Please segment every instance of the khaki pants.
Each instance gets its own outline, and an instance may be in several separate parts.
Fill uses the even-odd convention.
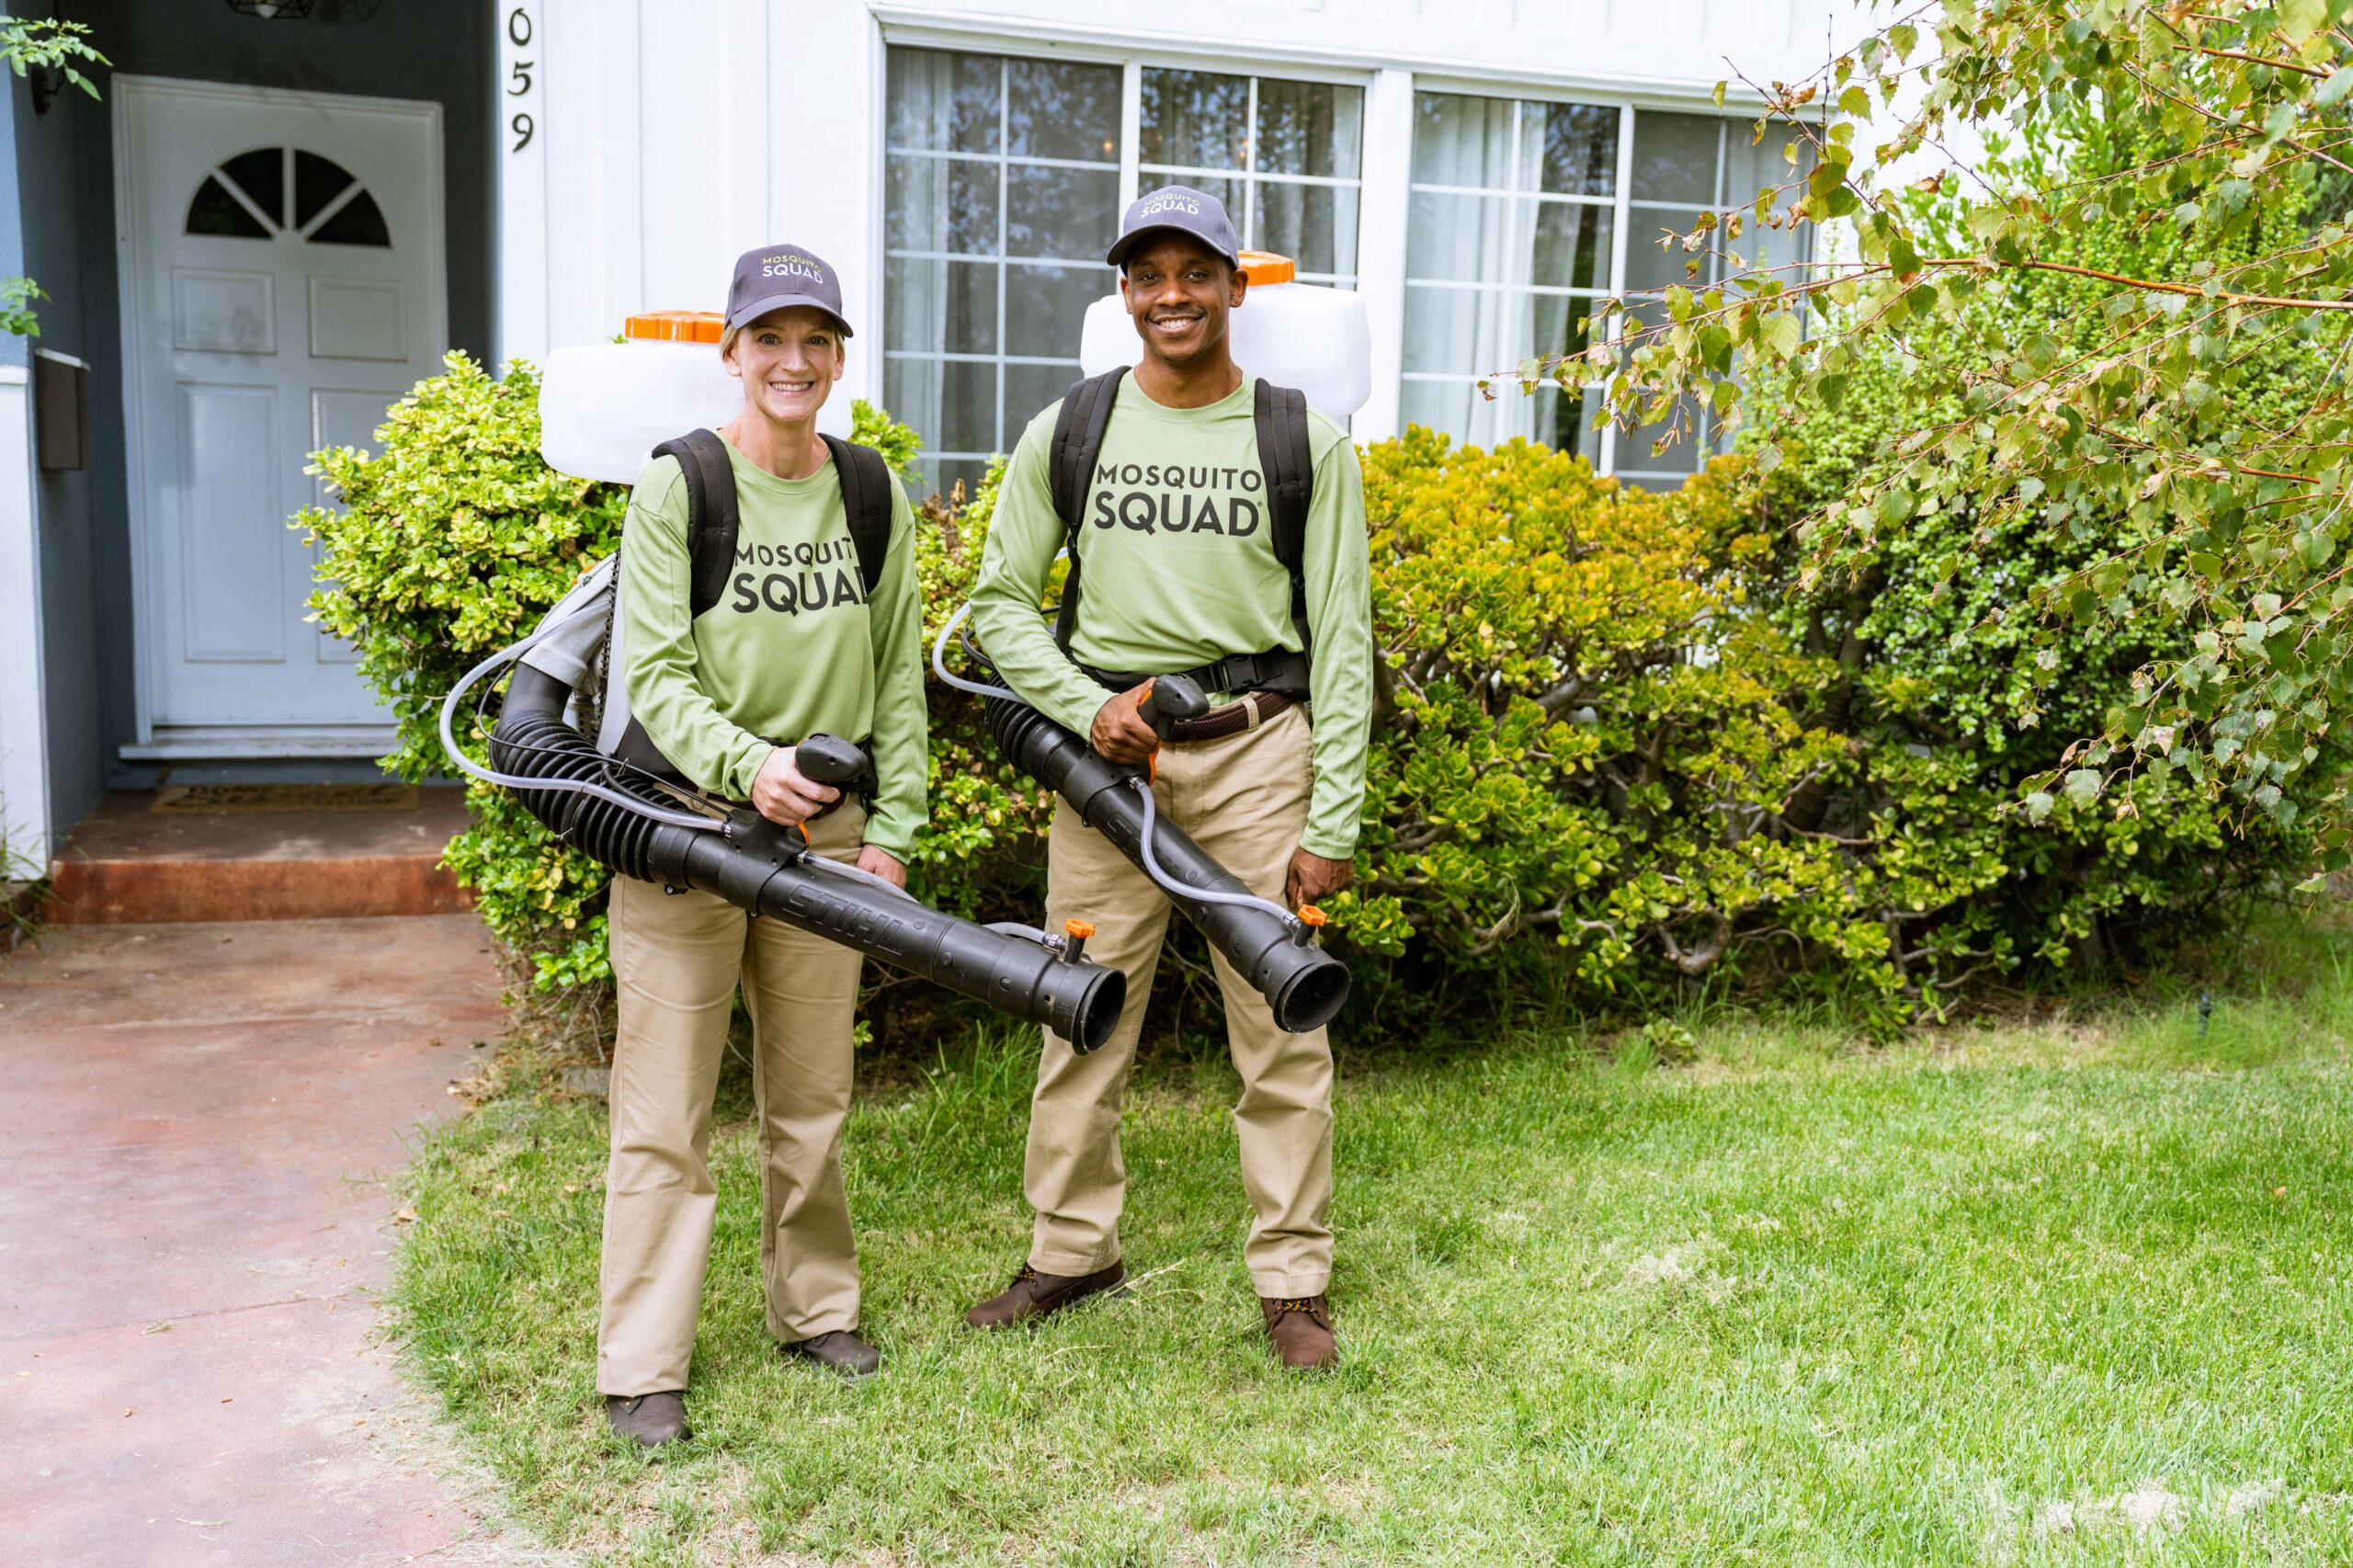
[[[1029,1137],[1024,1191],[1037,1213],[1030,1267],[1047,1274],[1081,1275],[1105,1267],[1122,1256],[1117,1228],[1126,1186],[1120,1140],[1121,1104],[1171,905],[1144,873],[1062,801],[1051,826],[1049,863],[1049,930],[1074,917],[1095,924],[1086,956],[1128,975],[1127,1004],[1111,1041],[1093,1055],[1080,1056],[1050,1030],[1045,1039]],[[1325,1031],[1293,1035],[1277,1028],[1267,1003],[1219,954],[1213,959],[1224,1002],[1230,1051],[1244,1086],[1233,1112],[1245,1190],[1256,1213],[1245,1255],[1257,1293],[1271,1297],[1313,1295],[1327,1290],[1333,1246],[1327,1219],[1331,1194],[1332,1062]],[[1212,741],[1163,747],[1154,791],[1159,811],[1256,893],[1278,902],[1306,822],[1311,780],[1310,723],[1302,710],[1292,707],[1255,730]]]
[[[707,1162],[714,1100],[738,978],[755,1027],[754,1070],[764,1214],[761,1251],[769,1334],[788,1343],[858,1324],[858,1271],[840,1162],[840,1131],[852,1096],[854,1010],[861,955],[771,918],[755,919],[714,895],[615,877],[610,892],[610,949],[620,1006],[609,1094],[610,1149],[604,1221],[597,1387],[603,1394],[628,1396],[686,1387],[717,1202]],[[855,860],[865,818],[854,801],[809,825],[813,846],[832,859]]]

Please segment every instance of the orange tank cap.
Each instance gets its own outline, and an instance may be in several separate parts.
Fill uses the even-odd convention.
[[[1096,928],[1091,923],[1080,919],[1073,918],[1065,921],[1065,933],[1072,937],[1082,939],[1091,938],[1095,934]]]
[[[1327,923],[1327,915],[1318,906],[1312,903],[1302,903],[1298,910],[1299,916],[1302,923],[1311,928],[1320,928]]]
[[[631,340],[669,341],[718,344],[723,333],[723,317],[717,312],[687,311],[659,311],[629,315],[625,320],[624,335]]]
[[[1292,258],[1277,254],[1252,250],[1245,250],[1240,253],[1241,268],[1253,287],[1261,287],[1294,281],[1296,275],[1296,266]]]

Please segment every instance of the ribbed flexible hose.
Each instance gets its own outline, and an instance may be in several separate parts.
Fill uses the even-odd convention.
[[[1346,1003],[1349,973],[1339,960],[1313,945],[1309,929],[1253,893],[1177,827],[1164,819],[1154,821],[1133,775],[1105,761],[1076,735],[1023,702],[993,696],[985,703],[988,720],[1005,757],[1074,804],[1083,818],[1142,868],[1149,858],[1154,879],[1207,939],[1267,999],[1277,1025],[1289,1032],[1307,1032],[1326,1024]]]
[[[597,795],[563,788],[520,789],[517,794],[529,812],[563,839],[619,874],[670,887],[709,892],[754,915],[775,917],[1055,1031],[1083,1053],[1100,1048],[1115,1029],[1125,995],[1125,975],[1086,959],[1071,960],[1036,942],[945,915],[887,887],[874,887],[818,869],[801,835],[737,808],[713,829],[695,829],[633,811],[613,797],[638,797],[674,816],[676,803],[611,770],[608,759],[561,718],[569,687],[528,665],[516,669],[490,747],[493,766],[508,776],[557,783],[599,782]]]

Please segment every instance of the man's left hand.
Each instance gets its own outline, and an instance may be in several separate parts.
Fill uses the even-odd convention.
[[[881,879],[900,889],[904,890],[906,878],[905,866],[890,853],[871,845],[866,845],[861,847],[857,862],[858,869]]]
[[[1288,868],[1284,897],[1284,904],[1295,910],[1303,904],[1315,903],[1347,886],[1353,877],[1352,860],[1326,858],[1299,847],[1294,853]]]

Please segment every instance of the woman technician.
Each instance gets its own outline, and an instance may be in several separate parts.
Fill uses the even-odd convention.
[[[698,614],[688,540],[689,491],[678,459],[658,456],[641,473],[625,522],[620,598],[626,697],[648,740],[690,782],[805,832],[814,851],[904,886],[904,864],[926,807],[926,731],[910,506],[892,483],[887,553],[870,590],[863,580],[836,463],[815,422],[844,368],[848,326],[835,270],[801,246],[777,244],[745,254],[735,266],[719,351],[744,391],[742,411],[721,429],[741,521],[725,591]],[[853,1013],[860,955],[776,920],[756,920],[714,895],[616,877],[610,888],[610,948],[619,996],[603,1244],[597,1381],[613,1429],[649,1447],[688,1437],[683,1401],[717,1203],[707,1159],[715,1092],[738,982],[753,1022],[767,1329],[790,1352],[853,1379],[877,1370],[880,1354],[857,1335],[860,1282],[840,1162],[840,1131],[851,1097]],[[871,808],[802,776],[790,742],[819,732],[863,742],[873,762]]]

